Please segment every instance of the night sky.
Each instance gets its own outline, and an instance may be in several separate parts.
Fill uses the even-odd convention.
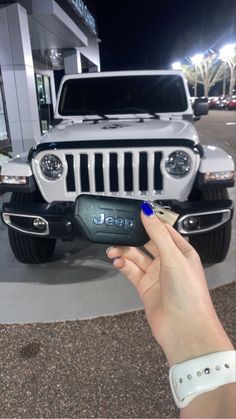
[[[130,69],[148,69],[167,68],[172,62],[208,49],[218,49],[226,43],[235,42],[236,36],[236,0],[88,0],[87,3],[90,10],[95,13],[98,30],[98,35],[101,40],[100,47],[101,67],[102,71]]]

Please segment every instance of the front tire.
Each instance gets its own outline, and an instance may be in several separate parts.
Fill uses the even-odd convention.
[[[32,237],[12,229],[13,228],[8,228],[8,233],[10,245],[13,253],[16,259],[20,262],[26,264],[38,264],[47,262],[51,257],[54,251],[56,243],[56,239],[37,237]],[[42,198],[38,191],[30,194],[24,193],[13,193],[11,198],[11,202],[22,204],[36,202],[42,202]]]
[[[230,244],[231,232],[231,220],[221,227],[211,232],[202,234],[197,236],[190,236],[189,239],[190,244],[195,248],[199,255],[203,264],[213,264],[222,262],[226,258],[229,248]],[[229,199],[228,193],[226,189],[209,188],[201,192],[199,199],[206,201],[215,201],[220,200]]]

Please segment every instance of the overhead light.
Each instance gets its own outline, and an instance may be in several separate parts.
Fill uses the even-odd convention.
[[[236,54],[236,44],[231,43],[233,44],[228,44],[221,48],[219,54],[221,60],[226,61],[231,58],[235,56]]]
[[[203,54],[199,53],[197,54],[196,54],[192,57],[191,58],[192,63],[195,65],[199,65],[203,60]]]
[[[182,65],[181,65],[180,61],[176,61],[178,62],[171,63],[173,64],[171,65],[173,70],[181,70],[182,69]]]

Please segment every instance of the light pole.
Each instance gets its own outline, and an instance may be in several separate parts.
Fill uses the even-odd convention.
[[[192,58],[191,56],[191,61],[192,63],[195,67],[195,77],[194,92],[194,96],[197,97],[197,67],[199,66],[203,59],[203,54],[199,53],[197,54],[195,54]]]
[[[225,46],[220,49],[219,55],[220,59],[224,62],[224,69],[223,90],[223,94],[225,97],[226,93],[226,65],[228,64],[230,71],[230,83],[229,94],[232,95],[235,81],[235,74],[234,74],[236,70],[236,58],[234,61],[233,59],[236,55],[236,44],[226,44]]]

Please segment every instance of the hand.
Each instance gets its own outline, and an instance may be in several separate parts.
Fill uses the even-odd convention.
[[[140,249],[132,247],[112,247],[107,250],[108,257],[114,259],[113,265],[123,273],[136,288],[143,303],[148,321],[154,336],[163,349],[170,365],[207,353],[233,349],[232,345],[223,328],[214,309],[208,290],[204,272],[198,254],[190,244],[171,226],[160,221],[155,215],[147,216],[141,213],[141,220],[151,240],[144,246],[150,255]]]

